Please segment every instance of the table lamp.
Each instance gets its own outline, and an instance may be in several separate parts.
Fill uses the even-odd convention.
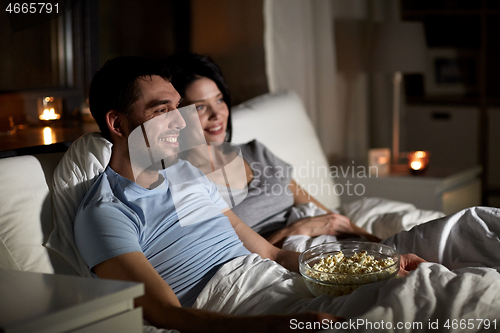
[[[399,22],[393,22],[375,23],[373,29],[371,69],[374,71],[393,73],[393,126],[392,148],[393,164],[397,166],[400,156],[399,150],[400,136],[400,101],[402,73],[421,73],[425,71],[426,67],[426,44],[423,24],[419,22]]]

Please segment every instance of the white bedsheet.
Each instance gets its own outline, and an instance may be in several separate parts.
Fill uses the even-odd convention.
[[[385,329],[377,329],[377,331],[389,332],[388,322],[395,326],[399,323],[411,325],[419,331],[437,331],[428,327],[429,323],[438,320],[441,332],[447,320],[452,324],[454,320],[483,319],[496,320],[497,328],[500,328],[498,320],[500,313],[500,275],[495,269],[485,268],[467,268],[451,271],[441,265],[429,263],[424,264],[404,278],[380,282],[360,288],[348,296],[333,298],[326,296],[314,298],[298,274],[288,272],[274,262],[262,259],[255,254],[233,261],[227,265],[216,275],[198,298],[195,307],[207,310],[236,315],[259,315],[273,313],[293,313],[305,311],[323,311],[342,316],[352,321],[347,323],[359,323],[358,319],[380,326],[383,320],[386,324]],[[369,331],[366,325],[351,325],[354,331]],[[469,332],[480,331],[478,327]],[[320,328],[331,328],[328,325]]]
[[[353,202],[341,205],[340,213],[346,216],[358,226],[382,239],[389,237],[401,231],[408,230],[417,225],[432,220],[445,216],[443,212],[419,209],[412,204],[374,197],[360,199]]]
[[[480,320],[489,319],[491,331],[496,323],[496,329],[500,331],[500,275],[496,267],[500,267],[500,209],[477,207],[438,220],[423,224],[388,239],[386,243],[406,250],[410,249],[421,256],[441,262],[455,270],[450,270],[443,265],[435,263],[425,263],[404,278],[379,282],[360,288],[350,295],[336,298],[326,296],[314,298],[299,275],[288,271],[272,261],[253,255],[236,259],[225,265],[208,284],[196,301],[195,307],[228,314],[255,315],[271,313],[291,313],[310,310],[325,311],[351,319],[351,324],[363,318],[365,325],[351,326],[356,331],[368,331],[367,321],[380,328],[375,331],[392,331],[387,325],[412,325],[412,329],[401,331],[436,331],[435,324],[439,327],[438,331],[443,331],[447,322],[451,326],[465,323],[471,332],[481,331],[485,327],[479,327]],[[485,267],[467,267],[463,266],[489,266]],[[383,320],[386,324],[382,327]]]
[[[371,197],[361,199],[341,206],[337,212],[346,216],[359,227],[373,234],[381,239],[385,239],[401,231],[409,230],[414,226],[445,216],[442,212],[418,209],[412,204],[394,201],[381,198]],[[282,247],[287,250],[301,252],[313,246],[329,242],[333,242],[337,240],[336,236],[324,235],[312,238],[305,235],[294,235],[286,238]],[[302,218],[320,215],[326,213],[310,202],[308,203],[294,207],[288,221],[288,225]]]
[[[500,209],[485,207],[473,207],[448,216],[419,225],[408,231],[401,232],[383,241],[383,243],[394,247],[400,253],[414,253],[429,261],[440,263],[451,269],[479,266],[488,267],[500,267]]]
[[[314,298],[307,288],[300,275],[289,271],[272,261],[263,259],[254,254],[235,259],[224,265],[210,281],[199,296],[193,307],[211,311],[239,315],[257,315],[273,313],[292,313],[312,310],[329,312],[349,319],[343,327],[329,326],[327,322],[320,328],[328,328],[328,332],[344,331],[411,332],[465,331],[459,327],[468,327],[467,332],[500,331],[500,210],[495,208],[475,207],[431,222],[425,223],[386,239],[384,243],[396,247],[400,253],[413,252],[428,260],[441,263],[424,263],[405,277],[376,283],[359,288],[350,295],[334,298],[327,296]],[[484,322],[489,324],[490,330],[485,329]],[[448,330],[445,325],[458,328]],[[396,329],[399,324],[403,329]]]

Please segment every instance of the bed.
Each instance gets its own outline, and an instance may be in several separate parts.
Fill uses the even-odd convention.
[[[446,218],[439,212],[419,210],[412,205],[378,198],[365,198],[343,206],[338,197],[326,191],[318,191],[314,196],[328,207],[335,209],[348,216],[360,226],[382,238],[386,244],[397,247],[399,251],[417,252],[429,260],[447,265],[430,263],[424,265],[404,279],[378,283],[374,286],[361,288],[350,296],[327,301],[325,307],[352,320],[370,320],[374,322],[422,322],[425,330],[434,330],[432,326],[437,319],[440,326],[445,318],[469,325],[469,319],[473,319],[473,331],[481,330],[475,319],[489,320],[492,324],[500,312],[500,277],[495,267],[499,267],[498,210],[489,208],[474,208]],[[50,154],[14,157],[0,160],[2,190],[0,196],[0,268],[58,274],[90,276],[74,245],[72,223],[79,201],[109,160],[112,146],[96,133],[78,139],[66,154]],[[279,157],[293,165],[296,170],[314,165],[318,167],[328,167],[326,159],[299,97],[293,92],[286,91],[258,97],[234,108],[234,143],[241,143],[257,138]],[[294,303],[290,295],[305,292],[299,276],[292,274],[281,282],[290,289],[282,294],[264,293],[258,283],[251,286],[237,286],[237,276],[220,273],[207,286],[195,306],[206,309],[230,313],[253,314],[259,313],[259,304],[266,303],[266,298],[248,297],[246,302],[227,302],[224,309],[218,309],[212,300],[223,297],[233,300],[241,298],[231,296],[231,291],[238,290],[250,295],[254,294],[284,300],[273,311],[282,312],[306,309]],[[271,262],[252,257],[246,262],[235,263],[252,279],[264,281],[262,273]],[[306,177],[296,177],[297,182],[303,186],[326,188],[334,185],[334,179],[311,174]],[[299,250],[325,240],[299,239],[290,243],[291,248]],[[155,331],[152,326],[144,326],[144,331]],[[249,265],[256,268],[252,270],[244,269]],[[424,222],[439,219],[429,223]]]

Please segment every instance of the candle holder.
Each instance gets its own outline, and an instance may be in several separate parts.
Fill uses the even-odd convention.
[[[413,151],[407,154],[408,161],[408,166],[412,174],[422,174],[427,168],[429,164],[429,160],[430,154],[428,151]]]
[[[37,104],[38,110],[39,120],[42,126],[52,126],[55,122],[61,118],[62,110],[62,99],[60,98],[50,96],[46,96],[46,97],[38,99]]]
[[[389,148],[378,148],[374,149],[369,149],[368,155],[369,167],[370,169],[375,168],[377,175],[381,177],[389,175],[391,167],[390,163],[391,157],[391,152]]]

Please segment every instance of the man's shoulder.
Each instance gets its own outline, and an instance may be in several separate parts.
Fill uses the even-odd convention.
[[[97,208],[101,209],[109,204],[113,205],[119,203],[119,201],[114,193],[113,179],[113,175],[106,169],[97,179],[91,187],[83,199],[80,205],[79,209],[77,213],[77,219],[79,215],[91,214]]]
[[[203,183],[207,183],[207,179],[205,175],[201,170],[194,166],[187,160],[180,159],[177,163],[169,167],[164,170],[165,175],[171,185],[190,182],[194,181]]]

